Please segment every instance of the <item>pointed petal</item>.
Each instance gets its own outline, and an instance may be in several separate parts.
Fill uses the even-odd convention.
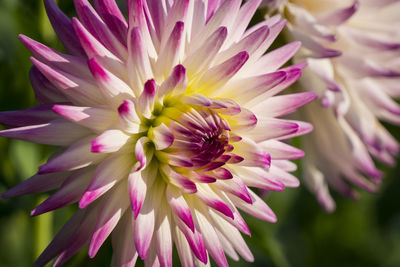
[[[284,136],[295,133],[299,130],[299,125],[292,121],[285,120],[266,117],[258,118],[258,122],[256,128],[255,128],[249,132],[246,132],[246,135],[256,142],[266,141],[266,140],[283,137]]]
[[[168,77],[173,66],[179,63],[180,57],[180,53],[181,45],[183,40],[184,22],[178,21],[175,25],[168,40],[165,44],[165,46],[161,47],[159,55],[155,67],[155,73],[156,80],[161,79],[161,77]]]
[[[118,107],[119,120],[119,124],[120,124],[124,131],[126,131],[130,133],[138,133],[140,128],[140,125],[141,121],[136,111],[136,101],[135,101],[131,99],[125,99],[122,104]]]
[[[246,202],[250,204],[252,203],[252,200],[248,191],[247,187],[239,177],[235,176],[234,176],[229,180],[219,181],[213,184],[213,186],[225,192],[231,193],[231,194],[236,196]]]
[[[100,42],[109,50],[114,54],[118,56],[123,59],[126,58],[127,52],[126,48],[120,42],[114,35],[87,0],[74,0],[75,8],[80,20],[87,30]]]
[[[164,196],[163,187],[160,183],[155,183],[147,194],[144,202],[139,214],[133,224],[134,240],[138,253],[141,259],[146,259],[148,255],[150,247],[151,242],[153,238],[155,223],[155,214],[158,214],[158,212],[161,200]]]
[[[99,86],[104,97],[112,106],[117,107],[123,100],[127,99],[134,97],[132,89],[124,82],[103,67],[95,58],[91,58],[88,62],[89,68],[92,73],[94,78]]]
[[[56,173],[39,175],[37,174],[33,176],[28,179],[23,181],[14,187],[5,192],[0,196],[3,198],[11,198],[23,195],[40,193],[52,190],[60,187],[64,182],[70,174],[69,172],[64,172],[62,173]]]
[[[134,267],[138,257],[138,254],[135,247],[133,239],[132,222],[132,217],[130,212],[125,212],[125,213],[112,233],[112,239],[113,255],[112,266],[129,267]]]
[[[195,267],[194,262],[194,261],[191,249],[184,235],[181,231],[176,225],[175,228],[173,232],[173,238],[179,257],[182,266],[191,267]]]
[[[86,55],[79,42],[74,32],[71,20],[59,9],[53,0],[44,0],[44,4],[46,11],[48,17],[58,37],[61,41],[67,51],[71,54],[78,56],[85,57]]]
[[[145,170],[139,171],[132,170],[128,178],[128,186],[129,194],[131,205],[133,212],[135,220],[136,219],[141,209],[147,193],[148,188],[152,186],[157,175],[158,167],[152,163]]]
[[[58,116],[52,112],[53,104],[43,104],[27,109],[28,110],[8,111],[0,112],[0,124],[10,127],[19,127],[31,125],[45,124],[57,118]]]
[[[61,146],[67,146],[84,137],[90,134],[88,130],[80,126],[67,121],[63,119],[57,119],[45,124],[43,124],[14,128],[0,131],[0,137],[19,139],[32,142],[50,145]]]
[[[239,199],[234,196],[230,198],[235,205],[236,206],[240,209],[253,216],[259,219],[274,223],[275,222],[277,221],[277,217],[265,202],[252,191],[250,189],[249,191],[250,194],[253,199],[253,203],[251,204],[246,203],[242,200]]]
[[[65,263],[69,259],[73,256],[86,245],[87,245],[90,239],[94,229],[96,220],[98,213],[98,207],[94,207],[94,208],[86,210],[84,217],[82,221],[72,235],[67,239],[67,243],[59,254],[54,262],[53,266],[58,267]]]
[[[98,13],[111,31],[119,40],[122,44],[126,44],[128,28],[128,25],[115,0],[94,0],[94,5]]]
[[[177,231],[182,233],[185,237],[188,244],[195,257],[204,263],[207,263],[208,261],[207,253],[203,238],[201,233],[195,228],[194,232],[191,231],[186,225],[173,214],[174,220],[179,229]]]
[[[33,66],[30,70],[29,74],[29,78],[33,89],[35,94],[35,96],[39,103],[43,104],[47,103],[48,104],[67,102],[69,101],[65,95],[61,92],[42,74],[37,67]]]
[[[233,219],[234,217],[232,212],[228,205],[224,203],[224,201],[217,196],[208,185],[199,184],[197,187],[198,189],[196,193],[196,195],[203,203],[212,208],[220,212],[226,216],[231,218]]]
[[[124,74],[126,73],[125,67],[123,63],[111,52],[100,43],[82,24],[78,19],[74,18],[72,20],[74,31],[86,53],[88,58],[96,58],[103,65],[108,67],[113,73]]]
[[[191,181],[191,180],[179,173],[173,170],[170,166],[166,164],[161,164],[160,169],[165,178],[171,183],[179,188],[183,190],[183,192],[187,193],[189,194],[194,193],[197,191],[196,184]]]
[[[104,98],[98,94],[98,87],[89,80],[82,78],[77,77],[57,69],[49,66],[39,61],[32,57],[31,60],[34,65],[58,90],[74,103],[78,105],[92,105],[90,106],[102,105],[104,102]]]
[[[128,41],[128,48],[129,56],[127,62],[127,67],[129,76],[129,80],[131,85],[135,92],[135,96],[139,96],[141,87],[145,81],[153,77],[153,73],[150,62],[146,47],[139,29],[138,27],[135,27],[130,30]]]
[[[245,51],[242,52],[240,52],[234,56],[220,64],[211,68],[206,71],[197,83],[197,85],[200,87],[197,89],[199,93],[206,93],[212,95],[216,95],[216,92],[224,85],[239,71],[249,58],[249,54]]]
[[[294,41],[265,54],[257,61],[252,68],[255,71],[261,71],[261,70],[265,73],[276,71],[278,69],[290,59],[291,59],[301,46],[301,43],[297,41]]]
[[[33,265],[34,267],[44,266],[61,252],[68,243],[70,238],[78,227],[84,221],[85,217],[85,211],[79,210],[68,220],[46,248],[37,259]]]
[[[153,79],[146,81],[145,85],[144,83],[144,88],[137,102],[138,113],[147,118],[151,118],[154,107],[154,103],[157,87],[157,85]]]
[[[168,207],[166,203],[162,201],[159,211],[158,210],[154,237],[155,247],[157,256],[160,262],[160,265],[164,267],[172,267],[172,257],[173,247],[171,231],[172,231],[171,226],[172,226]]]
[[[94,171],[85,169],[76,172],[69,176],[58,191],[53,194],[38,206],[31,211],[31,216],[36,216],[52,210],[58,209],[71,204],[77,202],[90,182]]]
[[[125,145],[129,143],[133,143],[131,136],[126,134],[120,130],[115,129],[111,129],[105,131],[100,135],[93,140],[91,144],[91,152],[96,153],[110,153],[115,152],[119,150]]]
[[[188,205],[183,196],[183,192],[176,187],[170,184],[167,187],[166,194],[167,200],[173,213],[178,217],[194,232],[194,225],[193,220],[190,209]]]
[[[251,166],[265,168],[269,168],[271,162],[269,161],[271,160],[270,156],[263,148],[258,145],[252,140],[248,138],[243,138],[241,141],[233,144],[235,153],[244,158],[244,160],[237,165],[247,166]]]
[[[345,22],[350,18],[352,17],[354,13],[358,10],[360,4],[358,0],[355,0],[351,6],[347,7],[337,10],[331,11],[327,13],[319,15],[318,18],[318,22],[319,22],[326,25],[332,25],[337,26]]]
[[[200,46],[197,50],[192,53],[183,61],[183,65],[187,67],[188,78],[190,79],[194,77],[197,73],[201,73],[210,66],[214,59],[217,53],[218,53],[227,37],[227,31],[226,27],[220,27]]]
[[[248,78],[241,79],[223,89],[223,92],[227,94],[231,98],[235,99],[238,103],[245,104],[257,97],[265,99],[263,96],[264,94],[277,86],[286,79],[287,73],[283,71],[276,72],[265,74]]]
[[[254,261],[254,257],[251,252],[243,238],[240,234],[238,230],[233,226],[229,224],[220,217],[219,216],[215,216],[214,213],[210,213],[211,216],[213,220],[220,232],[229,242],[235,249],[245,260],[249,262],[253,262]]]
[[[117,119],[115,113],[109,109],[101,107],[83,107],[64,105],[54,105],[53,110],[56,113],[71,121],[88,128],[93,130],[97,132],[101,132],[105,130],[115,123]]]
[[[113,187],[119,181],[127,177],[129,172],[132,167],[133,161],[130,155],[123,154],[125,155],[120,155],[110,156],[105,160],[97,167],[92,180],[79,202],[79,207],[83,209],[101,196]]]
[[[127,192],[126,183],[121,183],[111,191],[106,195],[105,195],[101,204],[100,205],[100,210],[99,215],[97,219],[95,229],[90,242],[88,251],[90,258],[93,258],[97,253],[101,246],[113,230],[118,223],[120,219],[129,205],[129,202],[126,196]]]
[[[304,152],[301,150],[297,148],[276,140],[269,140],[267,141],[261,143],[261,144],[265,149],[265,150],[269,152],[271,156],[271,159],[287,159],[292,160],[296,159],[301,158],[304,156]]]
[[[196,209],[195,212],[195,220],[196,228],[200,229],[201,232],[204,237],[204,242],[209,253],[218,265],[222,267],[227,267],[228,265],[223,249],[215,231],[214,228],[210,222],[209,218],[207,218],[207,211],[200,211]]]
[[[314,100],[318,96],[313,92],[303,92],[305,93],[290,94],[282,95],[269,98],[260,105],[259,111],[261,108],[264,116],[273,117],[280,117],[294,112],[298,108]],[[265,107],[262,109],[261,106]],[[256,108],[255,112],[257,112]]]
[[[273,191],[280,191],[284,190],[285,186],[282,182],[277,179],[270,179],[269,180],[270,176],[266,175],[264,171],[263,172],[260,168],[252,167],[235,167],[235,171],[242,181],[248,186]]]
[[[184,66],[182,65],[179,65],[175,66],[171,73],[168,77],[161,85],[159,89],[159,97],[163,96],[170,93],[177,95],[184,93],[187,87],[187,83],[186,70]]]
[[[90,73],[87,68],[85,60],[81,58],[61,53],[38,42],[26,36],[21,34],[19,37],[20,41],[28,48],[35,58],[44,63],[48,65],[70,74],[76,76],[82,77],[89,78],[91,77]]]

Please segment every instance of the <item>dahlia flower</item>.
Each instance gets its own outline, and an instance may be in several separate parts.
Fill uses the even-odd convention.
[[[300,80],[299,88],[303,91],[313,91],[318,94],[321,105],[314,104],[307,107],[304,113],[300,113],[301,118],[312,121],[315,131],[304,139],[304,149],[308,156],[304,163],[305,180],[322,205],[329,211],[335,209],[335,204],[329,192],[328,186],[350,197],[357,198],[359,194],[352,188],[355,186],[374,193],[381,180],[381,174],[376,168],[371,156],[388,165],[395,164],[394,156],[398,154],[399,144],[378,121],[381,120],[398,125],[400,124],[400,106],[391,98],[400,96],[400,63],[400,2],[396,0],[366,0],[322,1],[304,0],[282,1],[264,1],[272,13],[277,12],[283,14],[288,20],[286,39],[291,40],[300,40],[304,47],[294,60],[307,60],[309,67]]]
[[[44,165],[40,166],[37,174],[3,194],[5,198],[57,189],[52,195],[31,212],[34,216],[78,202],[80,209],[65,225],[34,264],[40,267],[56,257],[54,265],[58,267],[88,243],[88,255],[93,258],[111,233],[114,255],[111,263],[116,266],[134,266],[139,256],[147,265],[171,266],[174,243],[183,266],[210,264],[209,255],[220,266],[227,266],[225,254],[238,261],[238,254],[248,261],[254,260],[240,233],[251,234],[238,209],[262,220],[273,222],[277,220],[273,212],[250,187],[276,191],[298,186],[298,180],[289,173],[297,168],[289,160],[303,157],[302,151],[281,141],[311,131],[308,123],[279,118],[316,98],[312,92],[274,96],[299,79],[304,63],[280,68],[300,47],[296,41],[264,55],[286,23],[279,15],[246,29],[261,1],[251,0],[241,5],[241,1],[154,1],[128,0],[128,20],[124,17],[113,0],[95,0],[93,8],[87,0],[74,0],[78,18],[70,19],[60,11],[52,0],[44,0],[46,11],[57,34],[68,54],[58,52],[23,35],[19,39],[33,53],[30,77],[39,105],[24,111],[3,112],[0,116],[1,122],[11,128],[0,132],[0,136],[62,147]]]

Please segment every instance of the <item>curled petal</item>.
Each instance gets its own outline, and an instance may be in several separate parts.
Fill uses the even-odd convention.
[[[141,209],[148,190],[152,185],[157,175],[157,169],[154,164],[150,164],[145,170],[140,171],[136,171],[136,168],[132,169],[128,177],[128,184],[129,196],[133,213],[134,213],[134,218],[136,219]]]
[[[189,179],[181,174],[173,170],[169,165],[164,164],[159,167],[162,171],[162,173],[166,179],[179,188],[183,190],[183,192],[190,194],[197,192],[197,188],[195,183],[194,183]]]
[[[119,130],[113,129],[109,130],[107,130],[97,137],[91,142],[91,152],[96,153],[110,153],[115,152],[119,150],[125,145],[129,142],[132,142],[131,137],[123,132]]]
[[[165,124],[162,124],[158,126],[153,128],[153,127],[150,128],[148,134],[149,139],[152,140],[152,141],[155,146],[156,150],[161,150],[165,149],[169,147],[173,144],[174,140],[174,136],[172,132],[170,130]]]
[[[122,104],[118,107],[119,120],[119,124],[120,124],[124,131],[126,131],[130,133],[138,133],[140,129],[140,125],[141,121],[137,113],[135,108],[136,106],[136,101],[129,99],[125,99]]]

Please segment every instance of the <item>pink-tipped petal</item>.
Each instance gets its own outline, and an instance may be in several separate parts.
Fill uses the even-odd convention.
[[[198,82],[199,87],[200,85],[199,91],[202,93],[208,93],[215,96],[215,91],[220,88],[225,84],[239,71],[249,58],[249,54],[245,51],[242,51],[227,60],[216,66],[209,69],[203,74],[202,78]]]
[[[56,88],[72,102],[77,105],[100,105],[104,103],[104,98],[98,94],[98,89],[96,85],[90,80],[75,76],[52,67],[39,61],[32,57],[31,60],[35,66]]]
[[[39,174],[53,173],[55,172],[76,170],[99,162],[104,159],[106,155],[103,154],[87,153],[90,152],[91,142],[94,137],[90,136],[75,143],[62,153],[52,158],[46,163],[39,167]]]
[[[8,111],[0,112],[0,123],[6,126],[11,127],[20,127],[24,126],[33,125],[46,124],[58,117],[52,111],[53,104],[43,104],[27,109],[28,110]]]
[[[168,185],[167,187],[166,196],[171,209],[172,209],[173,213],[175,214],[194,232],[194,225],[193,220],[190,209],[188,205],[183,196],[183,194],[181,190],[180,190],[176,187],[172,185]]]
[[[62,146],[66,146],[70,145],[78,140],[87,136],[91,133],[84,128],[80,126],[67,121],[63,119],[58,119],[48,122],[50,123],[14,128],[0,131],[0,137],[19,139],[27,141],[45,144],[50,145]],[[69,132],[64,131],[68,127]]]
[[[115,123],[116,119],[117,120],[115,112],[111,110],[106,108],[86,107],[82,107],[66,105],[54,105],[52,109],[54,112],[75,123],[93,130],[97,132],[101,132],[105,130]]]
[[[143,171],[138,171],[132,170],[128,177],[128,184],[129,196],[134,217],[136,219],[142,207],[145,198],[147,193],[148,188],[150,188],[156,178],[157,172],[154,168],[155,166],[151,165]]]
[[[110,129],[112,130],[107,130],[103,132],[100,136],[96,137],[91,143],[91,152],[96,153],[110,153],[115,152],[122,148],[122,147],[128,143],[131,137],[123,132],[119,130],[115,129]]]
[[[109,190],[122,179],[126,178],[128,174],[132,167],[132,158],[128,155],[117,155],[109,157],[105,160],[97,167],[92,180],[79,202],[79,207],[83,209],[101,196]]]
[[[170,130],[165,124],[162,124],[154,128],[150,128],[148,135],[150,139],[153,143],[155,146],[156,150],[161,150],[165,149],[169,147],[173,144],[174,140],[174,136],[172,132]]]
[[[37,174],[23,181],[19,184],[5,192],[0,196],[3,198],[10,198],[28,194],[40,193],[52,190],[60,187],[71,173],[67,172],[59,173],[45,174],[41,175]]]
[[[77,202],[83,193],[84,193],[85,189],[89,184],[91,180],[93,174],[92,170],[83,169],[74,173],[68,177],[62,185],[60,189],[43,202],[31,212],[31,216],[36,216],[46,212],[61,208],[67,205]]]
[[[109,50],[114,54],[121,58],[125,58],[127,54],[126,47],[124,47],[100,17],[89,2],[86,0],[74,0],[75,7],[80,20],[85,27],[89,32]]]
[[[100,15],[111,31],[118,39],[122,44],[126,44],[127,36],[128,27],[127,22],[120,10],[115,0],[93,0],[96,11]]]
[[[245,203],[244,201],[237,198],[233,196],[231,198],[232,202],[240,209],[241,209],[247,213],[259,219],[274,223],[275,222],[277,221],[277,217],[274,213],[264,201],[253,192],[250,189],[249,192],[253,200],[252,204]]]
[[[164,164],[159,167],[162,171],[162,173],[166,178],[168,180],[174,185],[183,190],[183,192],[190,194],[197,192],[196,184],[186,177],[172,169],[169,165]]]
[[[88,253],[91,259],[96,255],[101,246],[113,230],[128,207],[129,206],[129,202],[126,196],[127,192],[126,184],[122,183],[117,186],[104,197],[100,206],[100,210],[99,215],[97,219],[95,228],[89,246]]]
[[[44,4],[46,12],[53,27],[59,38],[63,44],[66,50],[72,54],[78,56],[85,56],[85,53],[80,44],[76,36],[75,36],[71,20],[59,9],[53,0],[44,0]]]

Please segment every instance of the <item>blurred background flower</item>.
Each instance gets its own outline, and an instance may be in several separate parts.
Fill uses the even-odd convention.
[[[380,122],[384,121],[396,125],[400,125],[400,107],[392,98],[400,97],[400,34],[400,1],[349,0],[343,1],[283,0],[263,1],[269,14],[281,13],[288,21],[285,36],[286,40],[300,40],[304,46],[296,56],[295,61],[308,61],[308,66],[296,87],[299,91],[315,91],[319,96],[319,105],[315,103],[306,107],[298,115],[313,123],[315,131],[304,138],[304,149],[307,155],[304,161],[304,180],[309,189],[313,192],[321,205],[328,211],[335,210],[335,202],[330,193],[330,188],[353,199],[359,199],[358,188],[371,192],[376,192],[385,174],[379,171],[372,158],[382,163],[391,166],[396,165],[395,158],[399,150],[399,144]]]
[[[400,266],[400,258],[400,181],[395,179],[399,172],[399,168],[388,169],[382,166],[386,178],[379,195],[370,195],[362,193],[363,197],[359,202],[354,202],[335,195],[338,208],[332,216],[321,211],[307,192],[302,189],[291,190],[269,195],[268,201],[272,209],[276,210],[279,221],[276,225],[266,224],[255,219],[245,217],[253,236],[246,239],[257,260],[248,266]],[[62,46],[56,39],[44,13],[41,1],[3,0],[0,3],[0,34],[0,98],[2,111],[8,110],[25,109],[36,104],[29,82],[28,73],[31,66],[29,59],[30,53],[18,42],[17,35],[23,33],[54,48],[62,50]],[[28,217],[30,211],[46,198],[46,196],[27,196],[16,198],[10,201],[0,200],[0,247],[5,248],[0,251],[0,266],[29,266],[41,252],[64,223],[75,211],[75,207],[69,207],[33,218]],[[5,191],[36,172],[36,167],[44,162],[54,150],[51,148],[14,140],[10,141],[3,138],[0,141],[0,147],[3,152],[0,156],[0,193]],[[108,266],[112,255],[111,242],[107,242],[100,250],[99,256],[92,260],[87,258],[87,251],[83,250],[65,266]],[[70,16],[74,15],[72,2],[60,0],[59,4]],[[398,140],[400,135],[396,127],[385,125]],[[231,266],[246,266],[245,261],[230,262]],[[179,260],[175,253],[174,260]]]

